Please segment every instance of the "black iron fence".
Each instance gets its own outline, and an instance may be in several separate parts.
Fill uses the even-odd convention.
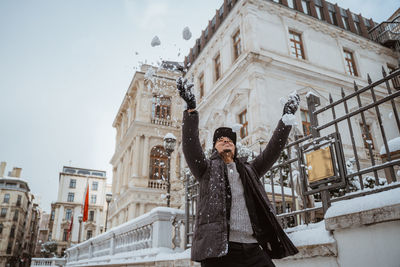
[[[332,202],[358,197],[400,187],[400,183],[392,183],[398,181],[400,161],[400,151],[394,151],[389,139],[400,138],[399,102],[400,90],[393,85],[393,80],[400,79],[400,69],[388,74],[382,67],[383,78],[373,83],[368,75],[368,85],[360,90],[355,82],[353,92],[341,90],[339,99],[334,101],[330,94],[326,106],[322,106],[320,97],[311,93],[307,94],[307,103],[311,126],[311,133],[306,136],[298,136],[286,145],[280,158],[265,176],[261,178],[278,217],[285,228],[322,220],[324,214]],[[190,247],[193,234],[199,188],[198,184],[189,173],[186,177],[186,245]]]

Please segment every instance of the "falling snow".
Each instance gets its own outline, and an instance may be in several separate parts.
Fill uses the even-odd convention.
[[[186,26],[183,30],[182,35],[184,40],[190,40],[190,39],[192,36],[192,34],[189,28],[189,27]]]
[[[153,47],[161,45],[161,42],[158,36],[154,36],[151,42],[151,46]]]

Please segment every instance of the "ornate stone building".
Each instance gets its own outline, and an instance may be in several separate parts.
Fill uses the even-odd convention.
[[[180,101],[175,100],[180,97],[176,95],[176,78],[180,75],[180,71],[173,71],[179,66],[175,62],[163,62],[161,69],[144,64],[135,74],[119,109],[113,124],[116,129],[116,143],[115,152],[111,160],[113,167],[113,199],[110,205],[109,222],[110,227],[114,227],[149,211],[154,207],[166,205],[167,178],[169,174],[172,186],[171,201],[171,207],[177,207],[181,205],[180,199],[175,192],[182,186],[176,179],[180,177],[179,172],[180,152],[173,152],[169,162],[167,154],[163,146],[163,138],[168,133],[172,133],[178,140],[175,151],[179,147],[182,107]]]
[[[6,177],[4,174],[6,166],[6,162],[1,162],[0,171],[0,266],[30,266],[30,260],[34,255],[35,246],[37,237],[39,217],[38,206],[34,201],[34,196],[30,192],[28,182],[20,177],[22,168],[14,168]]]
[[[254,0],[226,0],[198,39],[185,60],[185,66],[189,69],[186,76],[194,79],[200,115],[200,125],[202,142],[209,148],[212,144],[212,134],[217,127],[239,123],[243,125],[240,134],[242,143],[256,150],[263,146],[270,137],[282,113],[281,98],[296,90],[301,98],[301,106],[297,115],[298,125],[291,133],[291,141],[294,134],[309,135],[310,125],[305,95],[310,92],[321,98],[321,105],[329,104],[329,93],[336,100],[341,98],[341,87],[347,95],[354,92],[354,80],[360,88],[368,85],[367,74],[375,81],[382,78],[382,66],[389,72],[398,67],[398,55],[395,51],[369,39],[368,31],[376,25],[373,21],[356,14],[323,0],[288,0],[276,1]],[[366,141],[375,143],[374,157],[378,157],[379,148],[383,145],[381,139],[375,138],[379,132],[379,126],[375,116],[369,111],[365,113],[369,134],[363,136],[361,126],[361,119],[353,117],[354,135],[361,160],[369,158]],[[390,119],[391,105],[382,105],[383,123],[389,139],[396,138],[397,132],[394,119]],[[351,152],[350,134],[346,131],[342,133],[345,152]],[[360,98],[363,106],[372,101],[371,94],[367,92]],[[379,86],[376,94],[379,99],[386,88]],[[349,112],[358,108],[357,102],[349,103]],[[323,123],[330,119],[324,117],[319,121]],[[336,116],[343,115],[344,110],[340,110]]]
[[[100,234],[105,230],[106,210],[107,206],[105,197],[106,195],[106,172],[104,171],[64,166],[62,172],[59,173],[59,184],[57,201],[52,203],[49,224],[50,233],[49,234],[49,240],[57,242],[57,254],[62,256],[65,249],[71,245],[83,241]],[[83,213],[83,207],[87,185],[89,185],[89,200],[88,221],[80,223],[79,219],[79,215]],[[73,225],[70,234],[70,238],[67,234],[73,217]]]

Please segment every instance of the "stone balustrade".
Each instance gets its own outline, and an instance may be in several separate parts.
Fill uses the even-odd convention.
[[[76,245],[66,250],[67,258],[67,266],[83,266],[104,265],[121,262],[135,262],[139,261],[143,258],[153,257],[161,252],[168,253],[177,253],[183,251],[183,244],[181,236],[183,232],[181,229],[184,218],[184,211],[176,209],[163,207],[158,207],[143,215],[121,225],[111,229],[107,232]]]
[[[65,266],[66,262],[66,259],[64,258],[32,258],[31,265],[32,266],[43,266],[56,267]]]

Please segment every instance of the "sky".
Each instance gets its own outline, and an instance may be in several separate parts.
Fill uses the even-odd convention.
[[[0,161],[7,161],[6,173],[14,167],[22,167],[22,178],[28,181],[32,193],[40,199],[42,209],[49,212],[51,202],[56,202],[59,173],[64,165],[107,171],[108,183],[112,181],[112,167],[109,162],[114,152],[115,142],[115,131],[112,124],[135,71],[141,63],[157,64],[160,60],[182,61],[215,13],[224,0],[83,0],[0,0]],[[400,5],[398,0],[342,0],[337,2],[340,6],[378,22],[385,21]],[[187,25],[191,29],[192,37],[188,42],[182,38],[182,31]],[[161,46],[151,47],[151,39],[157,35],[161,42]]]

